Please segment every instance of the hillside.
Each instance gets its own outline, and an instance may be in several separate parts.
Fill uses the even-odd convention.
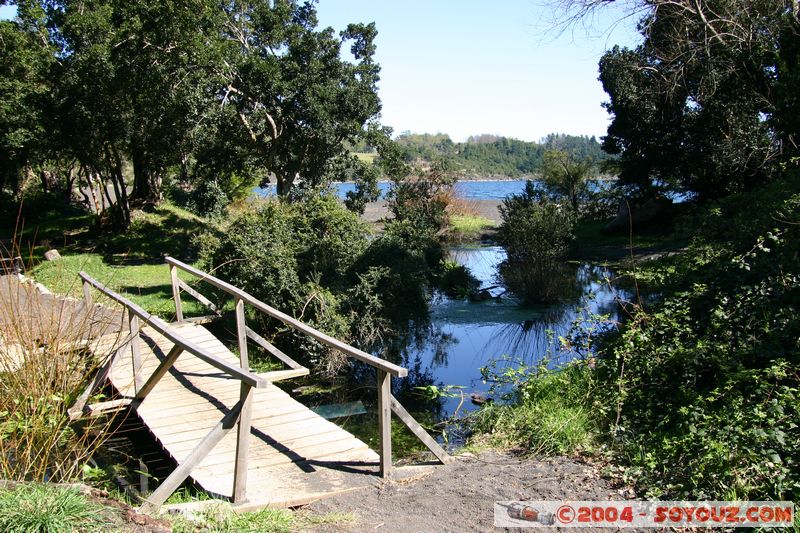
[[[416,161],[428,163],[441,160],[467,177],[504,177],[513,178],[537,173],[546,150],[557,149],[563,150],[580,159],[588,158],[596,162],[597,167],[611,157],[602,151],[600,144],[594,136],[575,136],[555,133],[547,136],[539,142],[531,142],[495,135],[485,134],[472,136],[462,143],[454,143],[447,134],[419,134],[406,132],[401,134],[395,139],[408,162]]]

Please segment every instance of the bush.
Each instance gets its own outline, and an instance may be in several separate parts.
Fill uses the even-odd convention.
[[[782,186],[709,207],[704,228],[687,254],[649,269],[648,279],[658,281],[665,298],[651,309],[636,308],[619,333],[608,339],[598,363],[599,407],[619,421],[610,428],[620,444],[621,459],[629,466],[628,473],[653,497],[712,499],[740,498],[798,500],[800,494],[800,322],[800,195]],[[749,206],[740,211],[732,206]]]
[[[417,176],[413,176],[397,181],[389,192],[387,204],[394,217],[387,230],[405,241],[409,247],[424,248],[430,243],[439,241],[449,222],[447,207],[452,195],[453,178],[444,171],[434,170]]]
[[[246,212],[232,222],[223,236],[203,239],[202,260],[206,267],[222,278],[252,294],[259,299],[338,338],[366,345],[379,337],[385,329],[382,303],[371,297],[385,281],[387,272],[361,260],[370,243],[368,227],[330,195],[309,195],[305,200],[294,202],[274,199],[261,203],[259,207]],[[324,365],[341,361],[305,337],[287,332],[278,341],[313,364]],[[267,323],[265,329],[277,324]]]
[[[547,303],[557,301],[571,293],[575,286],[574,272],[565,263],[571,244],[574,239],[575,215],[568,207],[559,205],[543,198],[529,180],[523,193],[506,198],[500,208],[502,223],[498,231],[498,241],[507,251],[507,260],[500,266],[500,273],[507,286],[526,303]]]
[[[203,181],[190,193],[187,204],[188,209],[198,215],[209,218],[222,218],[225,214],[227,205],[230,203],[230,199],[216,180],[212,179]]]

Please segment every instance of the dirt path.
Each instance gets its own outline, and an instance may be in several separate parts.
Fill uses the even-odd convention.
[[[326,525],[323,531],[358,532],[373,531],[399,533],[498,531],[493,524],[493,503],[498,500],[619,500],[624,499],[612,485],[600,476],[597,467],[571,458],[525,459],[498,452],[485,452],[476,457],[461,456],[451,465],[436,468],[433,473],[417,481],[406,483],[387,483],[378,489],[359,490],[314,503],[309,508],[314,512],[353,512],[357,519],[353,522],[336,526]],[[559,531],[554,528],[543,528],[539,531]],[[527,528],[518,530],[528,532],[538,529]],[[581,530],[574,528],[568,531],[576,532]]]

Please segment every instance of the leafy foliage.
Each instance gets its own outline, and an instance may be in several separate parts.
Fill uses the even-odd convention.
[[[734,198],[708,210],[703,230],[688,254],[649,271],[647,277],[665,290],[665,299],[652,309],[638,307],[618,334],[609,339],[598,364],[602,403],[631,467],[630,473],[654,496],[731,497],[797,499],[800,492],[798,472],[800,413],[798,399],[800,356],[800,323],[798,316],[800,265],[798,258],[800,198],[795,184],[779,184],[759,194]],[[752,209],[739,211],[743,201]]]
[[[188,202],[188,208],[196,214],[210,218],[219,218],[224,216],[226,207],[230,200],[216,180],[208,180],[200,183],[195,189]]]
[[[177,176],[181,182],[216,183],[233,199],[243,187],[276,178],[280,194],[287,196],[300,176],[304,184],[314,188],[339,178],[359,181],[357,199],[374,199],[377,170],[348,153],[346,146],[364,140],[381,151],[390,132],[377,124],[380,104],[377,94],[379,67],[374,60],[376,30],[374,24],[351,24],[337,36],[330,28],[318,29],[313,2],[236,1],[223,4],[205,0],[190,3],[138,2],[132,4],[97,0],[86,2],[18,1],[18,18],[0,25],[3,56],[0,66],[0,148],[0,186],[19,193],[23,176],[39,174],[45,191],[60,189],[68,199],[75,189],[102,220],[126,229],[132,222],[131,207],[160,203],[164,179]]]
[[[498,230],[498,241],[507,251],[507,259],[500,267],[500,272],[508,287],[527,303],[545,303],[554,301],[571,291],[563,289],[575,286],[574,273],[564,264],[574,237],[575,214],[568,208],[549,201],[529,180],[523,193],[506,198],[500,208],[502,223]]]
[[[781,152],[797,152],[795,121],[791,115],[797,91],[796,48],[782,45],[797,40],[798,18],[791,2],[776,1],[740,2],[732,0],[716,0],[700,3],[647,0],[640,2],[646,13],[639,26],[645,41],[633,50],[616,47],[604,55],[600,63],[600,79],[611,100],[606,106],[613,119],[603,143],[604,150],[619,156],[620,179],[648,194],[659,188],[696,194],[702,199],[718,198],[762,184],[776,174]]]
[[[591,158],[579,160],[562,150],[553,149],[545,152],[542,160],[541,171],[542,180],[545,187],[553,196],[568,201],[574,212],[578,213],[579,204],[588,193],[588,181],[593,165]]]
[[[308,196],[303,202],[272,200],[244,213],[232,222],[222,237],[207,240],[202,261],[222,278],[244,289],[263,301],[336,337],[366,346],[380,338],[386,330],[382,287],[392,286],[392,262],[378,264],[367,258],[377,244],[369,243],[367,227],[351,212],[347,210],[331,195]],[[307,338],[286,331],[276,340],[289,350],[301,352],[299,356],[315,364],[336,366],[341,360],[328,358],[328,354]],[[268,323],[264,325],[272,331],[277,324]]]

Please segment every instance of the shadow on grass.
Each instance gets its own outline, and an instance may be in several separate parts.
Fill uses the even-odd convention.
[[[54,194],[37,194],[19,201],[4,193],[0,198],[0,240],[9,252],[12,246],[18,254],[38,256],[41,252],[36,248],[62,247],[80,250],[90,246],[95,228],[96,217],[85,209],[66,200],[63,196]]]
[[[191,242],[193,236],[209,228],[201,220],[191,216],[180,215],[178,211],[167,207],[160,207],[152,214],[143,214],[142,218],[135,220],[130,229],[126,232],[108,236],[101,239],[102,247],[108,262],[116,264],[161,263],[166,254],[192,263],[196,258]]]
[[[150,213],[135,211],[133,223],[127,231],[116,231],[101,227],[96,216],[88,210],[57,195],[49,194],[38,194],[17,202],[7,195],[0,196],[0,244],[8,250],[34,260],[40,260],[47,249],[56,248],[63,252],[74,253],[101,253],[106,263],[111,265],[160,264],[166,254],[192,263],[197,258],[192,245],[192,237],[202,232],[216,230],[202,219],[185,210],[167,203],[161,205]]]

